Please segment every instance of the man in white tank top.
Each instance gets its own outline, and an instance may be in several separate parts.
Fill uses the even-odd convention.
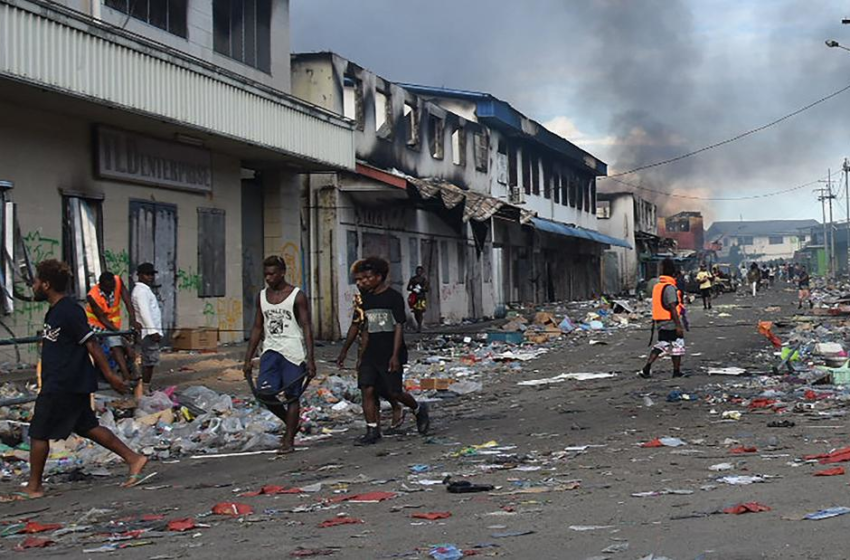
[[[246,378],[252,375],[252,360],[262,339],[263,345],[256,388],[260,402],[285,423],[286,431],[281,443],[280,453],[292,452],[300,418],[300,398],[309,382],[316,376],[313,339],[309,304],[304,293],[285,280],[286,264],[280,256],[272,256],[264,260],[264,278],[268,287],[260,292],[257,298],[256,313],[243,368]],[[277,400],[279,393],[284,393],[288,406]]]

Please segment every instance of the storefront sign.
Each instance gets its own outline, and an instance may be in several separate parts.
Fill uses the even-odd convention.
[[[106,127],[97,127],[97,155],[96,170],[99,177],[107,179],[114,179],[156,186],[203,192],[210,192],[212,188],[212,173],[211,154],[208,150],[160,140]]]

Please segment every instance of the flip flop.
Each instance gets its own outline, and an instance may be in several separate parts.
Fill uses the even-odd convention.
[[[38,497],[34,497],[24,492],[17,491],[19,492],[13,492],[6,496],[0,497],[0,502],[5,503],[9,503],[19,501],[23,501],[34,500],[42,498],[43,496]]]
[[[129,480],[120,485],[124,488],[131,488],[136,487],[158,475],[157,471],[149,474],[140,473],[129,476]]]

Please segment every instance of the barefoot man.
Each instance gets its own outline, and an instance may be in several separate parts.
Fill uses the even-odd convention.
[[[256,387],[260,402],[285,423],[286,429],[281,445],[280,453],[292,452],[300,418],[300,398],[309,382],[316,376],[313,339],[309,304],[304,293],[285,280],[286,264],[280,256],[272,256],[264,260],[264,278],[268,287],[260,292],[257,299],[255,318],[244,362],[243,371],[247,379],[252,375],[252,361],[262,337],[263,347]],[[283,393],[287,403],[276,401],[279,393]]]
[[[22,492],[13,493],[12,498],[24,500],[43,497],[42,475],[49,453],[49,440],[66,439],[72,432],[95,442],[120,456],[129,467],[129,478],[124,484],[125,488],[134,486],[142,480],[141,472],[147,462],[146,457],[131,450],[107,428],[100,426],[92,407],[91,394],[97,390],[97,376],[92,359],[113,388],[121,394],[128,392],[124,380],[112,371],[107,359],[88,324],[85,312],[73,299],[65,295],[72,274],[66,263],[51,259],[39,263],[33,286],[36,301],[47,301],[50,306],[44,321],[42,348],[41,389],[37,398],[29,433],[31,441],[29,482]]]

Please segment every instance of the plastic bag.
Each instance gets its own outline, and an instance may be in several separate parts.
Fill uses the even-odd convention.
[[[171,400],[164,392],[157,391],[148,396],[144,396],[139,399],[138,405],[136,411],[136,416],[143,416],[172,408],[174,404]]]

